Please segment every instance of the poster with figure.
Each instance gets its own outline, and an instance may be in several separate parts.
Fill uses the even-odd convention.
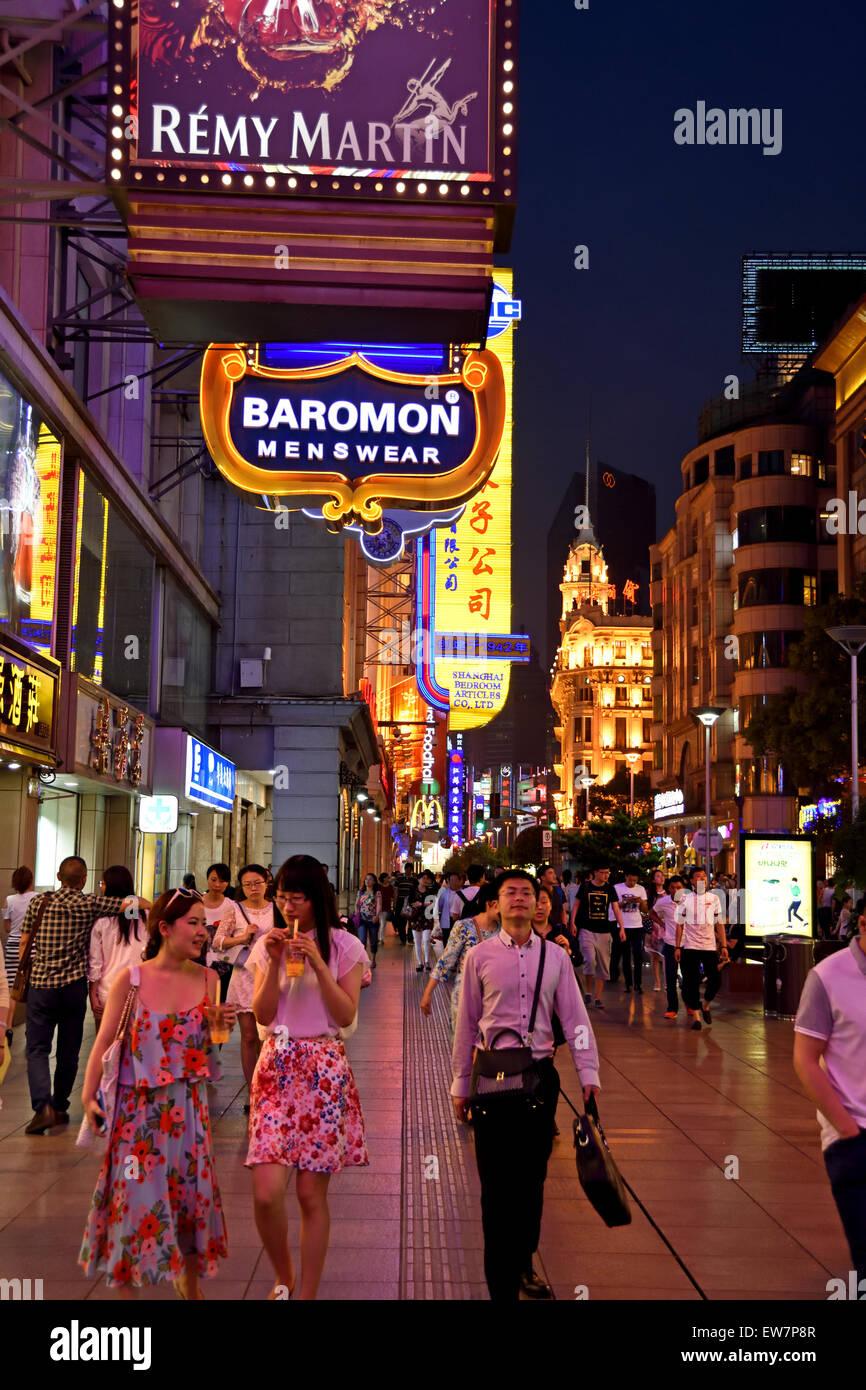
[[[744,835],[742,854],[746,935],[754,937],[783,933],[806,936],[814,936],[814,882],[813,843],[809,837]]]

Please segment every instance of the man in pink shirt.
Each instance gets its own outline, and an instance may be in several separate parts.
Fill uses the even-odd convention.
[[[545,1178],[552,1145],[560,1082],[554,1063],[553,1012],[558,1016],[583,1087],[584,1101],[599,1090],[598,1056],[589,1018],[579,992],[568,952],[546,948],[534,1030],[529,1035],[529,1023],[542,955],[542,939],[532,931],[531,922],[537,899],[537,882],[522,870],[506,870],[496,882],[502,931],[468,951],[452,1054],[453,1079],[451,1092],[457,1118],[464,1123],[470,1116],[470,1083],[475,1046],[509,1048],[529,1044],[542,1078],[542,1101],[533,1105],[521,1099],[497,1098],[497,1103],[473,1109],[476,1157],[481,1186],[482,1215],[485,1243],[485,1275],[492,1301],[518,1301],[522,1291],[531,1298],[552,1298],[552,1291],[531,1268],[539,1240]]]

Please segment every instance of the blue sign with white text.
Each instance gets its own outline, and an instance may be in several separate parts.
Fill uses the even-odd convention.
[[[235,765],[225,757],[193,737],[188,735],[185,786],[185,795],[190,799],[217,810],[232,812],[235,792]]]

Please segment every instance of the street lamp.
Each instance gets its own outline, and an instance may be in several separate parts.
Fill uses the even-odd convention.
[[[835,626],[826,630],[827,634],[837,642],[850,655],[851,665],[851,745],[852,767],[852,821],[856,822],[859,811],[859,773],[857,659],[859,654],[866,645],[866,626],[859,625]]]
[[[591,786],[597,781],[597,776],[592,774],[587,773],[580,776],[578,779],[580,786],[585,789],[586,795],[586,821],[589,822],[589,794]]]
[[[635,766],[640,757],[640,753],[635,752],[626,753],[626,759],[629,763],[630,785],[630,818],[634,819],[634,786]]]
[[[710,753],[711,730],[720,717],[725,712],[723,707],[702,706],[691,711],[693,719],[705,729],[705,848],[703,860],[709,878],[712,860],[710,851],[711,831],[711,798]]]

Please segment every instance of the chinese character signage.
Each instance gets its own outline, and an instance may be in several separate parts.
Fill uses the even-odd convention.
[[[312,190],[315,197],[399,195],[409,186],[414,195],[481,203],[514,199],[516,5],[488,0],[435,0],[417,5],[395,0],[209,0],[193,5],[172,0],[115,0],[111,13],[116,44],[112,67],[116,101],[108,173],[115,183],[219,194],[227,188],[242,194]]]
[[[129,790],[150,788],[152,722],[132,707],[107,695],[98,686],[78,677],[74,759],[75,769],[82,775],[98,777]]]
[[[210,454],[227,480],[241,491],[270,499],[292,498],[295,505],[320,506],[325,522],[336,531],[352,521],[374,532],[382,527],[383,506],[430,508],[466,502],[487,479],[500,445],[505,416],[504,373],[494,352],[455,352],[449,370],[430,376],[394,370],[375,363],[356,351],[318,367],[276,368],[261,364],[258,349],[239,345],[212,345],[204,355],[201,383],[201,422]]]
[[[235,767],[232,762],[194,737],[187,736],[187,754],[184,793],[189,800],[201,803],[217,810],[232,812],[235,792]]]
[[[54,725],[60,669],[52,662],[49,670],[20,655],[19,649],[4,641],[0,646],[0,743],[26,754],[32,752],[36,761],[54,762]]]
[[[50,654],[53,622],[61,446],[39,417],[35,409],[5,377],[0,375],[0,576],[0,626],[46,655]]]
[[[448,754],[448,833],[453,843],[462,844],[465,838],[464,827],[464,773],[463,736],[458,732],[453,739],[449,738],[450,750]]]
[[[514,318],[491,342],[487,352],[496,355],[501,363],[505,395],[505,422],[496,463],[481,491],[469,501],[461,517],[450,525],[438,527],[419,547],[419,626],[428,623],[433,635],[427,668],[421,672],[422,694],[449,707],[449,726],[454,732],[487,724],[503,708],[509,689],[511,659],[520,653],[506,652],[504,634],[511,634],[511,566],[512,402]],[[483,657],[440,656],[436,646],[439,634],[475,634],[479,649],[483,643]],[[512,272],[497,269],[496,276],[504,297],[512,304]],[[492,655],[497,640],[503,642],[503,654]]]

